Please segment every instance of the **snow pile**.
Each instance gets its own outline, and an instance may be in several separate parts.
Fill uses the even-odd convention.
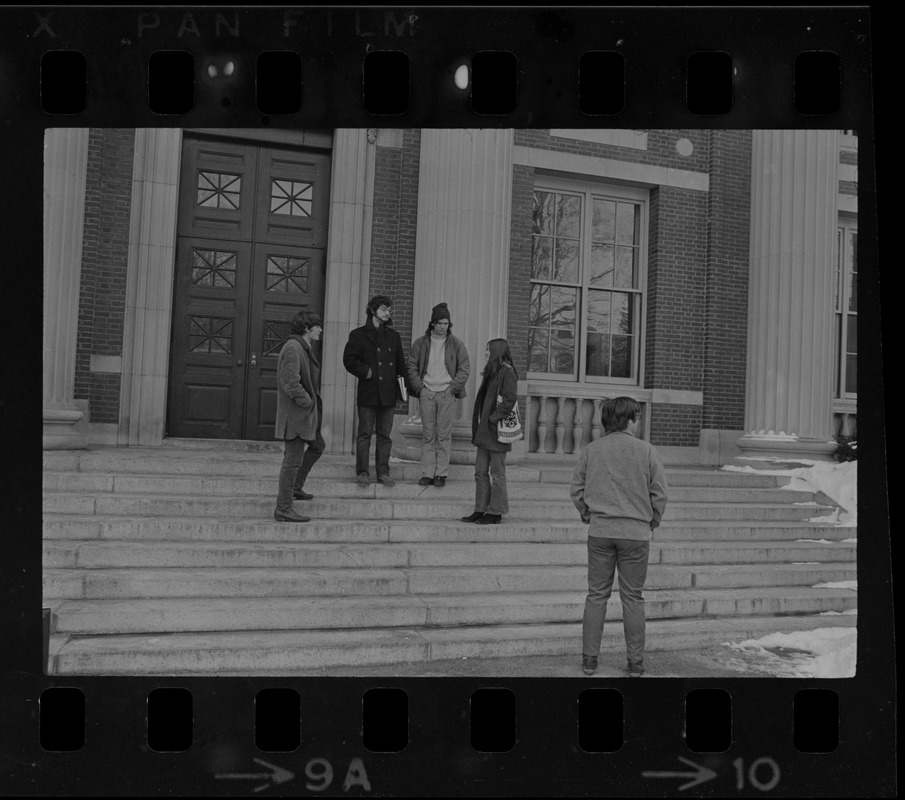
[[[857,581],[853,580],[847,580],[845,581],[841,581],[821,583],[815,585],[811,588],[839,588],[857,590]]]
[[[811,520],[846,527],[857,527],[857,461],[838,463],[799,459],[792,463],[798,464],[805,463],[810,466],[787,469],[763,470],[748,466],[723,465],[722,470],[788,476],[793,477],[786,488],[794,490],[807,490],[823,492],[842,508],[831,515]],[[765,459],[779,466],[783,463],[781,459]]]
[[[755,640],[723,644],[738,652],[753,656],[764,663],[759,667],[764,671],[784,677],[842,678],[855,676],[857,653],[857,629],[853,627],[829,627],[790,633],[774,633]]]

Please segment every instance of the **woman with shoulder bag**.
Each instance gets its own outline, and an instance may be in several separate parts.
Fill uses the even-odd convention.
[[[475,512],[461,520],[481,524],[499,524],[503,515],[509,512],[505,465],[506,453],[511,450],[512,434],[503,434],[505,440],[501,442],[499,426],[500,422],[507,419],[516,407],[517,399],[517,375],[507,341],[503,339],[493,339],[488,342],[485,353],[487,362],[482,374],[483,379],[475,400],[472,423],[473,438],[472,442],[477,448],[475,467]]]

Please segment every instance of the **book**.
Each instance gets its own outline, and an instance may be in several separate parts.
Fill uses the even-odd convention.
[[[406,386],[404,377],[398,375],[397,380],[398,390],[397,395],[399,399],[403,402],[407,402],[408,398],[408,394]]]

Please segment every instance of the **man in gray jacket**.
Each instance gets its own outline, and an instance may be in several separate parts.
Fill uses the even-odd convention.
[[[583,618],[582,669],[587,676],[596,671],[607,606],[617,567],[629,674],[634,677],[644,674],[645,620],[643,589],[646,578],[651,534],[659,524],[666,506],[668,489],[664,468],[654,448],[648,443],[636,437],[641,418],[641,405],[633,398],[620,397],[604,401],[600,415],[606,434],[582,450],[571,484],[571,497],[584,522],[589,524],[588,549],[588,591]]]
[[[313,352],[312,343],[319,340],[323,327],[321,318],[313,312],[300,312],[293,318],[290,328],[290,336],[280,351],[277,364],[277,407],[275,425],[275,438],[284,440],[284,456],[280,471],[279,486],[274,517],[279,522],[306,522],[310,519],[295,512],[292,506],[293,498],[310,499],[311,495],[304,492],[303,485],[309,471],[324,450],[320,421],[323,406],[318,392],[320,366]]]

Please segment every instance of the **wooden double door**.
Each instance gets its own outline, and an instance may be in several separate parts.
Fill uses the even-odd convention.
[[[276,362],[294,315],[303,309],[323,314],[330,158],[325,152],[186,136],[183,145],[178,219],[167,425],[167,436],[273,440],[276,406]]]

